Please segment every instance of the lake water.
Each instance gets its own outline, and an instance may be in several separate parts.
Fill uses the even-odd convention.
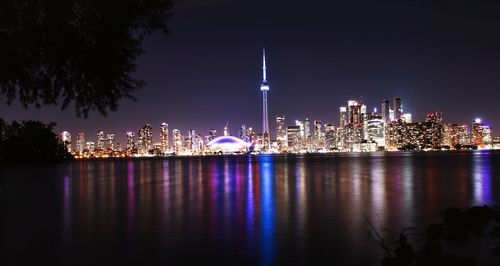
[[[497,208],[500,204],[500,152],[476,152],[457,153],[377,153],[294,156],[254,156],[78,161],[67,164],[36,166],[4,166],[0,168],[1,251],[5,265],[25,264],[30,261],[47,262],[51,265],[282,265],[378,265],[384,254],[370,237],[368,221],[378,229],[387,229],[387,237],[395,239],[403,227],[416,227],[423,230],[429,223],[442,221],[440,216],[446,208],[488,204]]]

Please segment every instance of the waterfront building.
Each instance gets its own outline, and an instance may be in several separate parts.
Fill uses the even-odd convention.
[[[297,152],[301,151],[301,146],[300,144],[302,139],[301,134],[301,126],[299,125],[291,125],[287,126],[287,150],[290,152]]]
[[[135,133],[130,131],[126,133],[126,151],[129,155],[133,153],[134,153],[134,150],[136,150],[136,149],[135,142]],[[136,151],[135,151],[136,154],[137,151]]]
[[[64,132],[61,132],[59,137],[63,144],[65,148],[68,152],[70,152],[72,151],[72,147],[71,136],[70,132],[66,131],[62,131]]]
[[[394,100],[394,108],[393,106],[394,114],[394,121],[398,122],[402,120],[403,109],[402,106],[402,101],[400,97],[395,97]]]
[[[492,140],[492,131],[490,126],[482,123],[481,119],[475,119],[473,123],[472,124],[472,144],[476,146],[481,149],[490,148],[491,148]]]
[[[173,145],[173,152],[178,155],[182,154],[183,152],[183,138],[179,129],[175,129],[172,131]]]
[[[382,103],[382,110],[381,108],[382,119],[384,122],[384,124],[387,124],[391,122],[390,116],[390,112],[391,108],[390,109],[390,104],[389,100],[384,100]]]
[[[325,149],[328,151],[332,151],[336,149],[337,148],[336,133],[335,126],[332,124],[326,124],[325,127]]]
[[[105,148],[105,144],[104,131],[98,131],[97,136],[97,149],[102,150]]]
[[[377,147],[383,148],[385,146],[384,127],[384,120],[383,120],[381,115],[379,114],[374,113],[369,116],[367,121],[366,122],[366,135],[365,139],[369,141],[375,142],[377,145]]]
[[[137,146],[139,154],[146,155],[144,154],[149,154],[149,151],[152,150],[153,146],[153,136],[152,127],[150,124],[146,124],[139,130],[138,137]]]
[[[169,146],[169,128],[167,123],[162,123],[160,126],[160,139],[161,149],[160,147],[161,153],[165,154],[168,152]]]
[[[115,134],[113,133],[108,133],[107,136],[107,140],[106,138],[107,145],[106,149],[109,150],[113,151],[117,150],[117,144],[115,140]]]
[[[340,116],[340,127],[344,128],[347,124],[347,107],[344,106],[339,108]]]
[[[287,131],[286,127],[285,116],[284,115],[282,116],[276,116],[276,131],[278,150],[279,152],[283,152],[286,150],[287,144]]]
[[[322,122],[319,120],[314,120],[314,133],[312,143],[313,146],[316,151],[324,149],[324,142],[322,128]]]
[[[85,148],[85,133],[81,132],[80,131],[77,135],[76,145],[76,149],[77,151],[80,155],[84,153],[83,152]]]

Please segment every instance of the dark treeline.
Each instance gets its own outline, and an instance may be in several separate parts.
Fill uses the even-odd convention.
[[[41,122],[32,120],[19,122],[15,121],[8,123],[0,118],[0,163],[41,163],[65,161],[73,158],[71,154],[66,150],[62,142],[53,131],[54,123],[45,124]]]

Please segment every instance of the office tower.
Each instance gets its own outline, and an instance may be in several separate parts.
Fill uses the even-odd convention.
[[[340,127],[344,128],[347,124],[347,107],[340,107]]]
[[[391,122],[390,115],[390,104],[389,100],[384,100],[382,103],[382,107],[381,111],[382,115],[382,119],[384,122],[384,124],[387,124]]]
[[[385,145],[384,134],[384,120],[383,120],[381,115],[379,114],[371,114],[366,122],[366,137],[365,139],[369,141],[374,141],[376,142],[378,147],[384,147]]]
[[[310,139],[311,136],[310,123],[308,118],[307,117],[304,121],[303,125],[304,135],[304,136],[306,140]]]
[[[257,140],[256,134],[252,127],[249,127],[247,130],[247,135],[249,139],[247,142],[251,143],[254,146],[258,143]]]
[[[433,113],[428,113],[426,117],[426,122],[430,122],[442,124],[443,122],[442,113],[438,112],[431,112]]]
[[[326,124],[325,127],[325,146],[326,150],[331,151],[337,148],[335,128],[333,124]]]
[[[286,125],[285,116],[283,115],[281,116],[276,116],[276,130],[277,138],[278,152],[282,152],[286,151],[287,145],[287,138]]]
[[[95,149],[95,142],[86,142],[85,147],[85,149],[89,151],[90,153],[94,153],[93,152]]]
[[[293,126],[287,126],[287,141],[288,151],[293,152],[297,152],[301,150],[300,144],[301,140],[301,126],[299,125],[295,125]]]
[[[62,131],[60,135],[60,139],[62,142],[65,148],[68,152],[71,152],[71,136],[70,132],[66,131]]]
[[[263,125],[262,127],[263,145],[263,151],[267,153],[270,149],[270,136],[268,116],[268,107],[267,94],[269,90],[269,85],[267,80],[266,71],[266,66],[265,49],[263,49],[263,79],[260,87],[262,92],[263,98],[263,117],[262,121]]]
[[[481,119],[475,119],[473,123],[472,124],[472,144],[476,146],[481,149],[490,147],[492,143],[492,131],[490,126],[482,123]]]
[[[126,148],[127,152],[131,153],[135,148],[135,133],[133,132],[127,132],[126,135]]]
[[[196,141],[195,136],[196,138],[196,130],[194,129],[190,129],[188,132],[188,134],[189,144],[185,145],[186,150],[188,153],[193,151]]]
[[[152,126],[149,124],[145,124],[140,130],[138,136],[138,149],[140,154],[148,154],[150,150],[154,149],[153,148],[153,137]]]
[[[97,149],[102,150],[104,149],[105,142],[104,133],[103,131],[98,131],[97,136]]]
[[[209,139],[208,137],[209,141],[210,141],[216,138],[216,129],[209,129]]]
[[[396,97],[395,99],[394,97],[394,108],[393,106],[394,112],[394,121],[400,121],[402,118],[403,111],[402,106],[402,102],[400,97]]]
[[[168,124],[166,123],[162,123],[160,126],[160,136],[161,152],[164,154],[168,152],[169,144],[169,137]]]
[[[107,147],[108,149],[113,151],[117,148],[116,145],[115,138],[115,134],[113,133],[108,133],[107,136]]]
[[[242,124],[241,128],[240,126],[239,134],[239,138],[243,140],[247,139],[246,138],[246,125],[244,124]]]
[[[468,126],[464,124],[460,125],[461,124],[452,124],[451,127],[451,144],[452,148],[457,149],[461,147],[461,146],[468,145],[470,144]]]
[[[317,151],[324,148],[324,144],[322,136],[323,135],[322,130],[322,122],[319,120],[314,120],[314,130],[313,145]]]
[[[181,134],[180,130],[176,129],[175,128],[172,132],[173,144],[173,149],[174,153],[178,155],[182,153],[183,151],[183,145],[184,139]],[[215,130],[214,131],[215,133]]]
[[[362,104],[355,100],[349,100],[348,103],[348,123],[353,124],[357,124],[362,123],[362,117],[361,110]]]
[[[77,144],[76,148],[79,154],[82,154],[84,149],[85,149],[85,134],[82,132],[81,132],[77,134],[77,139],[76,146]]]

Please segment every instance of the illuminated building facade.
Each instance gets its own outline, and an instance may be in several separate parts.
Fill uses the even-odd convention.
[[[490,126],[482,123],[481,119],[475,119],[473,123],[472,124],[472,144],[476,146],[481,149],[491,148],[492,142],[492,131]]]
[[[332,124],[326,124],[325,127],[325,149],[328,151],[332,151],[337,148],[336,133],[335,126]]]
[[[288,152],[299,152],[301,149],[301,143],[302,139],[301,134],[301,126],[299,125],[290,125],[292,126],[287,126],[287,148]]]
[[[175,129],[172,131],[173,147],[173,152],[178,155],[183,154],[183,149],[184,139],[179,129]]]
[[[105,142],[104,131],[98,131],[97,136],[97,149],[102,150],[104,150],[105,146]]]
[[[133,132],[127,132],[126,135],[126,150],[128,154],[137,153],[135,143],[135,133]],[[135,153],[134,151],[135,149]]]
[[[138,135],[137,146],[137,147],[139,154],[149,154],[149,151],[153,149],[153,133],[152,126],[149,124],[145,124],[139,131]]]
[[[169,146],[169,128],[167,123],[162,123],[160,126],[160,142],[161,146],[160,149],[161,153],[165,154],[168,152]]]
[[[77,135],[76,145],[76,149],[79,154],[83,154],[83,152],[85,148],[85,133],[81,132],[80,131]]]
[[[285,116],[284,115],[282,116],[276,116],[276,131],[278,150],[279,152],[283,152],[286,150],[287,144],[287,131],[286,127]]]
[[[71,136],[70,132],[66,131],[62,131],[64,132],[61,132],[60,136],[59,136],[65,148],[68,152],[71,152],[72,150],[72,145]]]

